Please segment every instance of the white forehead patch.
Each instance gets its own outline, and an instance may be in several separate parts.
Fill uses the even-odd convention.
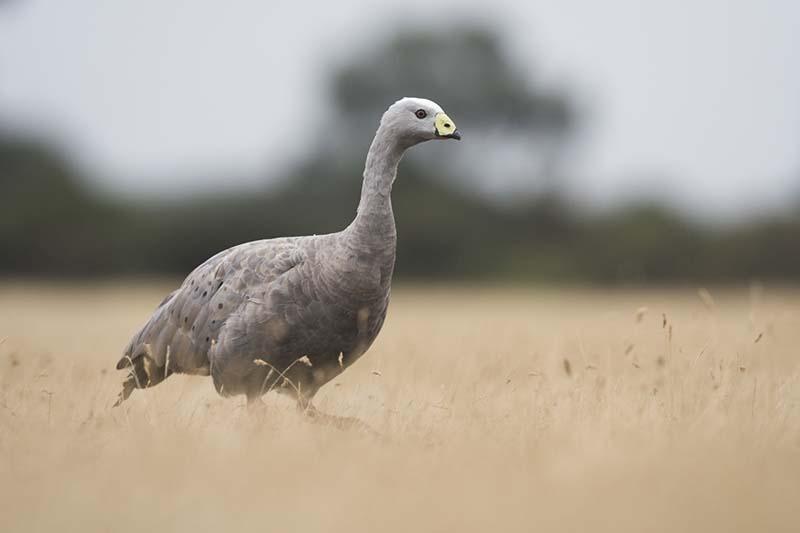
[[[439,105],[432,101],[427,99],[422,98],[410,97],[406,97],[397,101],[395,105],[409,102],[419,107],[430,109],[437,113],[443,112],[443,109]]]

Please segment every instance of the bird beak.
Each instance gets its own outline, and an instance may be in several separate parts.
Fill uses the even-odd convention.
[[[461,135],[454,123],[445,113],[438,113],[435,118],[435,135],[437,138],[461,140]]]

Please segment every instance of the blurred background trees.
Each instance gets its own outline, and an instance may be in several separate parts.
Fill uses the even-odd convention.
[[[568,91],[547,86],[526,75],[532,69],[515,63],[494,32],[470,25],[443,32],[401,33],[334,70],[329,81],[330,114],[322,118],[304,161],[300,161],[275,185],[246,191],[220,192],[159,202],[98,196],[56,145],[8,132],[0,134],[0,186],[4,196],[0,213],[0,273],[15,275],[81,276],[147,274],[183,274],[215,252],[247,240],[288,235],[332,232],[342,228],[353,218],[359,194],[364,156],[383,109],[402,95],[419,95],[442,101],[466,137],[459,146],[432,143],[405,158],[393,194],[399,234],[397,275],[405,279],[505,279],[643,283],[703,280],[796,280],[800,278],[800,208],[792,214],[751,221],[735,226],[707,227],[654,204],[634,205],[610,212],[589,213],[570,205],[560,192],[561,163],[582,122]],[[470,147],[470,139],[480,139],[481,151]]]

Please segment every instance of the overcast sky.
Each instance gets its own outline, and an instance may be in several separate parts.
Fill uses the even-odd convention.
[[[483,17],[502,30],[514,55],[549,83],[569,87],[587,115],[586,128],[569,162],[570,187],[578,199],[601,206],[646,194],[664,198],[695,212],[718,217],[756,213],[800,196],[800,1],[733,2],[722,0],[491,1],[405,0],[401,3],[349,0],[321,3],[261,1],[215,2],[158,0],[120,1],[95,0],[49,1],[13,0],[0,3],[0,119],[6,125],[55,133],[82,166],[106,186],[122,190],[176,193],[279,175],[279,166],[315,147],[305,142],[326,111],[324,82],[333,65],[360,47],[369,46],[401,25],[434,28]],[[232,178],[224,184],[212,182],[221,170]]]

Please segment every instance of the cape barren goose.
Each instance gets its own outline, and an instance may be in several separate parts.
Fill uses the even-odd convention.
[[[417,98],[404,98],[391,105],[384,114],[367,155],[360,201],[355,219],[344,230],[332,234],[269,239],[245,243],[220,252],[195,269],[177,290],[167,296],[126,348],[116,368],[129,370],[116,406],[129,397],[134,389],[152,387],[174,373],[211,375],[217,391],[224,396],[244,394],[250,403],[272,389],[292,395],[304,410],[313,409],[310,403],[318,389],[356,361],[371,345],[383,325],[389,301],[396,248],[396,231],[390,195],[403,152],[420,143],[435,139],[461,139],[454,123],[434,101]]]

